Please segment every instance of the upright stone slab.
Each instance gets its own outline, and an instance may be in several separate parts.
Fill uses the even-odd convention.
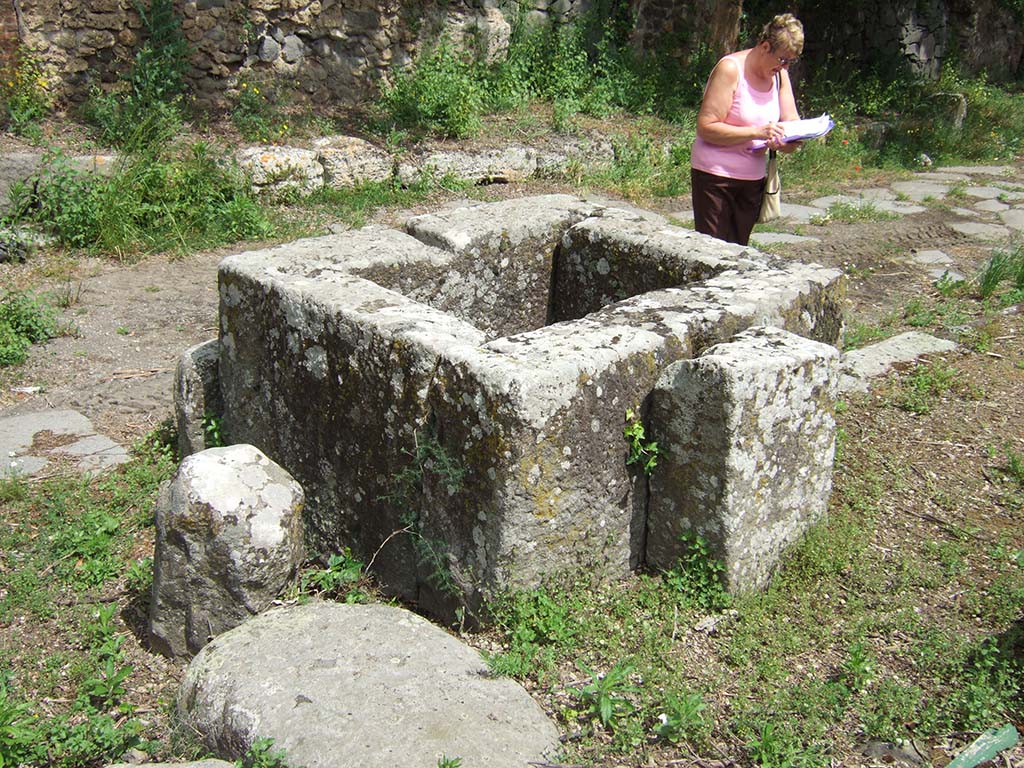
[[[179,455],[183,458],[206,449],[207,439],[205,424],[207,413],[219,418],[223,411],[223,404],[220,392],[218,366],[220,350],[220,339],[213,339],[187,349],[181,356],[175,372],[174,389],[174,399]]]
[[[696,359],[681,361],[667,368],[654,389],[650,420],[661,453],[651,481],[647,547],[648,564],[658,568],[671,568],[683,551],[681,536],[690,531],[706,539],[714,556],[724,563],[726,588],[736,593],[765,585],[784,550],[824,514],[830,492],[835,438],[833,404],[838,380],[839,353],[835,348],[768,327],[748,329],[730,342],[716,345]]]
[[[156,542],[149,636],[154,650],[169,656],[195,655],[210,639],[268,608],[293,576],[303,559],[301,513],[304,492],[284,470],[251,445],[235,445],[224,448],[209,449],[185,458],[174,477],[163,487],[156,506]]]
[[[505,201],[487,206],[475,206],[420,216],[408,220],[406,227],[410,234],[427,244],[449,251],[458,258],[448,292],[457,294],[459,300],[441,308],[452,312],[481,330],[489,339],[541,328],[553,320],[551,313],[551,284],[557,246],[566,230],[594,213],[598,207],[566,195],[549,195]]]

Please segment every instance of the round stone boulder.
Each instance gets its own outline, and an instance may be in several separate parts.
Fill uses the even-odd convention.
[[[235,759],[257,738],[273,738],[275,750],[284,749],[289,764],[317,768],[436,768],[441,757],[460,758],[463,765],[496,768],[522,768],[532,761],[549,761],[558,745],[557,728],[522,687],[510,679],[492,677],[476,651],[414,613],[385,605],[348,605],[315,601],[305,604],[275,608],[217,637],[192,660],[178,692],[177,705],[179,718],[220,758]]]

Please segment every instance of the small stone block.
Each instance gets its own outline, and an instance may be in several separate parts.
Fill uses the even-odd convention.
[[[732,341],[712,347],[697,359],[680,361],[666,369],[653,392],[651,420],[661,455],[651,480],[647,549],[648,563],[658,568],[671,568],[683,551],[681,536],[689,530],[701,536],[725,566],[724,579],[727,590],[737,593],[765,585],[784,551],[824,514],[830,492],[835,436],[833,404],[838,378],[839,353],[834,347],[797,336],[774,327],[756,327],[737,335]]]

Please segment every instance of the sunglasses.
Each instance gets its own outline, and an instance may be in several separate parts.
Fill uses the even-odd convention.
[[[780,57],[776,57],[778,61],[782,67],[788,67],[799,62],[800,58],[799,56],[796,56],[789,58],[778,56]]]

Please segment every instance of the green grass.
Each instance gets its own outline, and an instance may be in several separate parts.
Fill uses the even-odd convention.
[[[59,331],[54,308],[46,301],[27,292],[5,291],[0,293],[0,367],[20,364],[26,360],[31,346],[57,336]]]
[[[978,554],[967,543],[929,543],[907,563],[891,563],[868,545],[871,535],[861,510],[873,510],[884,490],[880,484],[841,484],[839,508],[791,554],[769,590],[735,601],[735,616],[703,642],[698,661],[685,650],[691,627],[704,612],[672,586],[671,578],[641,577],[629,588],[595,589],[584,580],[511,598],[516,610],[501,612],[501,628],[510,653],[492,659],[492,667],[557,690],[553,670],[572,665],[584,671],[586,683],[566,691],[571,702],[559,712],[563,727],[569,734],[566,761],[614,760],[613,755],[636,756],[635,750],[685,742],[698,754],[707,754],[709,734],[731,754],[743,753],[753,765],[825,765],[849,747],[841,733],[876,739],[933,738],[959,729],[980,730],[1020,715],[1021,663],[1013,650],[1021,639],[1013,632],[985,637],[963,630],[974,623],[973,615],[947,616],[938,624],[922,618],[916,609],[916,590],[893,588],[901,580],[926,583],[930,559],[941,572],[942,583],[967,584],[978,575],[969,561]],[[1024,577],[1018,564],[999,565],[1005,585],[990,591],[986,600],[1007,609],[1003,617],[1016,615],[1024,598]],[[529,665],[502,666],[511,655],[522,661],[525,648],[546,649]],[[907,658],[916,660],[910,672],[904,667]],[[726,699],[714,694],[727,689]]]
[[[126,701],[134,672],[124,650],[125,634],[118,602],[95,598],[114,589],[123,577],[133,595],[143,599],[149,582],[143,566],[129,558],[139,531],[152,524],[151,510],[158,486],[174,468],[169,451],[146,448],[120,470],[97,479],[61,475],[36,483],[17,478],[0,482],[0,505],[5,523],[0,530],[0,551],[7,553],[7,567],[0,572],[0,633],[38,632],[37,658],[26,654],[25,638],[5,637],[4,647],[19,655],[5,659],[5,674],[0,677],[0,765],[77,767],[112,761],[131,748],[150,750],[143,722]]]

